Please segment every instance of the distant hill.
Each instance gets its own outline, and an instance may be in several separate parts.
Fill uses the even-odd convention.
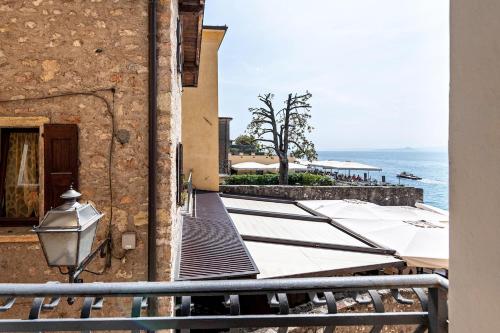
[[[447,153],[447,147],[402,147],[400,148],[353,148],[349,149],[349,148],[325,149],[319,149],[318,152],[336,151],[343,152],[353,151],[354,152],[368,152],[372,151],[377,152],[440,152]]]

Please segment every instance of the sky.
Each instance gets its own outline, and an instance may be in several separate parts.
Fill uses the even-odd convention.
[[[416,148],[446,147],[448,140],[449,49],[449,1],[444,0],[206,0],[204,25],[228,25],[228,30],[219,52],[219,115],[234,117],[231,126],[231,139],[243,133],[252,117],[247,108],[259,106],[258,95],[270,92],[276,94],[275,103],[281,106],[288,93],[312,92],[311,122],[315,129],[310,135],[318,150],[368,149],[409,147]]]

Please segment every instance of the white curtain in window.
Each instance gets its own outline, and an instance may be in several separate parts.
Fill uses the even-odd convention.
[[[7,169],[5,183],[6,190],[5,194],[6,216],[19,218],[26,217],[38,216],[39,199],[38,176],[38,133],[14,133],[9,134],[9,148],[7,158]]]

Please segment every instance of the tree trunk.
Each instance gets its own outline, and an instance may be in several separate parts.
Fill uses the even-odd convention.
[[[286,157],[282,158],[280,156],[279,180],[279,185],[288,185],[288,158]]]

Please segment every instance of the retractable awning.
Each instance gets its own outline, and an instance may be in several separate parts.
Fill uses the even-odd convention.
[[[399,267],[404,266],[404,262],[393,255],[395,251],[390,249],[381,247],[370,241],[347,231],[335,224],[331,220],[297,204],[296,202],[269,198],[260,198],[237,196],[222,194],[222,200],[230,216],[243,240],[259,271],[258,278],[298,277],[311,276],[328,276],[380,270],[389,267]]]

